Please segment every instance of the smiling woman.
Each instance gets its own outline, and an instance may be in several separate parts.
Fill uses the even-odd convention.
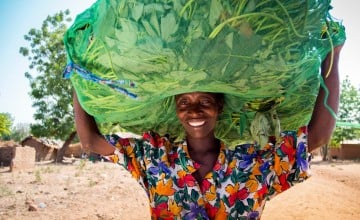
[[[102,137],[96,128],[96,124],[92,117],[82,110],[75,95],[74,100],[76,123],[79,136],[83,146],[89,147],[94,151],[102,154],[108,159],[125,167],[147,192],[149,196],[152,218],[156,219],[175,218],[194,219],[238,219],[243,216],[252,219],[259,219],[266,200],[287,189],[292,185],[307,178],[308,167],[306,149],[306,128],[301,128],[298,132],[287,131],[282,133],[281,139],[270,141],[261,151],[256,144],[249,144],[239,145],[233,150],[228,149],[223,142],[215,137],[214,130],[223,105],[219,95],[201,92],[194,92],[176,95],[176,109],[177,115],[186,132],[186,140],[174,142],[153,132],[144,132],[142,139],[122,138],[114,134]]]
[[[193,175],[196,179],[198,183],[201,183],[206,174],[211,171],[217,159],[220,148],[220,141],[215,138],[215,129],[218,117],[222,112],[224,100],[223,94],[217,94],[198,92],[191,93],[180,94],[175,97],[176,103],[176,113],[178,118],[185,130],[188,149],[190,156],[195,162],[201,165]]]
[[[83,146],[126,168],[147,192],[153,219],[259,219],[267,200],[308,178],[308,149],[314,149],[327,142],[335,123],[332,113],[337,111],[339,94],[338,61],[344,38],[343,27],[328,19],[328,1],[290,1],[283,3],[276,1],[210,1],[157,1],[148,0],[130,1],[99,1],[93,7],[83,13],[65,36],[70,62],[64,74],[72,80],[75,89],[74,104],[76,127]],[[143,131],[142,138],[124,138],[116,134],[104,135],[100,133],[96,123],[114,120],[131,131]],[[279,81],[268,76],[269,70],[276,71]],[[250,133],[252,140],[241,138],[244,133]],[[315,85],[318,81],[329,90],[320,89]],[[302,118],[294,123],[294,114]],[[236,141],[234,145],[229,145],[228,139]],[[310,19],[304,23],[294,21],[303,21],[305,17]],[[176,132],[185,133],[182,139]],[[107,8],[106,13],[101,14],[102,8]],[[317,75],[321,67],[321,77]],[[306,84],[298,84],[298,79]],[[309,97],[314,105],[309,104]]]
[[[193,137],[202,138],[207,137],[210,135],[214,136],[214,131],[218,116],[221,112],[223,107],[224,98],[217,98],[221,96],[219,95],[208,93],[199,92],[190,93],[180,94],[176,96],[176,114],[184,128],[188,138]]]

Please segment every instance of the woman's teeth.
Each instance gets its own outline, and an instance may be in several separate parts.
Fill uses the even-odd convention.
[[[189,125],[194,127],[201,126],[206,122],[204,121],[197,121],[195,122],[188,122]]]

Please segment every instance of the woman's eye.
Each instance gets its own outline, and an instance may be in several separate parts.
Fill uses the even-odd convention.
[[[203,101],[202,99],[200,103],[203,105],[208,105],[212,104],[211,100],[207,99],[203,99]]]
[[[183,100],[179,100],[178,103],[180,105],[187,105],[188,103],[188,101],[184,99]]]

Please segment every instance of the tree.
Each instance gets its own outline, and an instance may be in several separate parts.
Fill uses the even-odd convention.
[[[352,140],[360,137],[358,135],[359,133],[359,128],[351,125],[360,124],[360,91],[353,86],[348,76],[341,82],[341,88],[338,118],[338,124],[336,127],[332,137],[332,145],[338,146],[342,142],[345,140]]]
[[[25,77],[29,80],[31,88],[30,96],[33,98],[33,106],[35,110],[34,118],[36,122],[30,126],[32,134],[38,137],[52,138],[66,140],[57,156],[57,161],[62,161],[64,152],[75,136],[76,132],[74,126],[72,106],[72,89],[70,81],[62,79],[62,73],[66,65],[66,53],[63,41],[63,36],[67,28],[67,24],[71,21],[69,9],[65,11],[61,11],[52,16],[48,16],[44,21],[40,29],[33,28],[24,36],[25,40],[29,42],[30,48],[26,47],[21,47],[20,52],[23,56],[27,57],[30,62],[29,68],[35,73],[26,72]]]
[[[339,107],[338,117],[337,122],[330,144],[330,146],[335,147],[339,147],[341,143],[345,140],[351,140],[359,138],[360,130],[357,126],[352,125],[360,125],[360,91],[353,86],[348,76],[347,76],[341,83],[341,87]],[[321,148],[321,153],[324,161],[327,159],[328,149],[329,145],[326,145]]]
[[[11,131],[11,127],[13,122],[13,120],[10,114],[8,113],[0,113],[0,136],[2,140],[9,140],[10,138]]]

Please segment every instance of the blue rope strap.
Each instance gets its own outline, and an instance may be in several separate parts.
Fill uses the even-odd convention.
[[[327,87],[326,88],[325,82],[323,78],[324,77],[320,77],[320,85],[324,90],[325,94],[323,103],[325,107],[336,121],[338,119],[337,115],[333,109],[327,104],[328,98],[328,97],[330,93]]]
[[[68,63],[63,72],[63,76],[65,79],[69,79],[76,70],[77,75],[78,74],[83,78],[87,80],[106,85],[115,90],[125,95],[135,99],[137,98],[137,95],[128,91],[119,85],[127,85],[131,87],[135,87],[135,83],[130,81],[131,80],[116,80],[116,81],[100,78],[102,77],[97,76],[91,72],[74,63],[70,62],[71,63]]]

